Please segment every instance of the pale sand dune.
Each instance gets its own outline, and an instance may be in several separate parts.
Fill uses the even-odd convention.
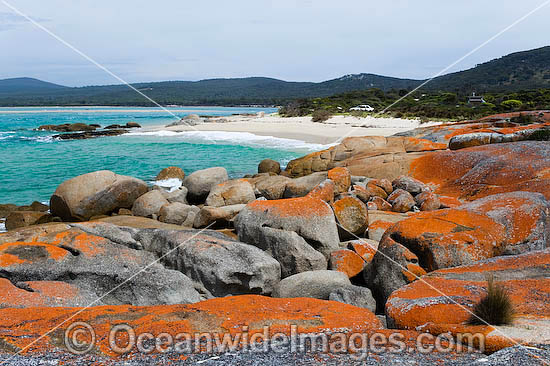
[[[150,131],[166,130],[176,132],[193,131],[248,132],[257,135],[291,139],[320,144],[330,144],[338,141],[344,137],[353,136],[389,136],[399,132],[410,130],[420,126],[420,121],[392,118],[360,118],[348,116],[336,116],[323,123],[315,123],[311,121],[311,117],[297,117],[285,118],[275,115],[267,115],[263,117],[249,116],[236,116],[213,118],[209,122],[193,126],[174,126],[170,127],[158,126],[144,129]],[[429,123],[422,126],[434,125],[438,123]]]

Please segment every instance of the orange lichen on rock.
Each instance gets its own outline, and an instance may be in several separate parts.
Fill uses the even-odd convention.
[[[80,320],[91,325],[96,333],[96,344],[93,351],[115,356],[109,345],[109,332],[113,324],[128,324],[133,328],[136,334],[148,332],[156,336],[162,333],[169,333],[175,335],[182,333],[194,334],[207,332],[213,334],[228,333],[232,335],[246,331],[249,335],[264,333],[264,326],[269,326],[270,335],[279,332],[289,335],[291,331],[291,325],[295,325],[298,333],[316,333],[336,331],[355,332],[368,332],[382,328],[381,323],[371,311],[345,304],[308,298],[278,299],[252,295],[246,295],[214,299],[191,305],[176,305],[143,307],[121,306],[103,306],[85,309],[73,308],[53,308],[5,309],[0,311],[0,336],[21,349],[32,342],[37,341],[27,352],[57,350],[64,347],[57,336],[63,335],[67,326]],[[40,339],[38,338],[77,312],[79,312],[57,332],[53,332]],[[139,352],[134,348],[130,352]],[[118,336],[123,338],[123,333]]]
[[[343,193],[348,191],[351,185],[351,175],[348,169],[343,167],[338,167],[332,169],[328,171],[328,179],[332,180],[335,184],[337,194],[338,193]]]
[[[57,246],[39,242],[18,242],[14,243],[5,243],[0,245],[0,267],[8,267],[15,264],[21,264],[26,262],[31,263],[35,261],[41,261],[49,259],[55,261],[59,261],[69,255],[68,251]]]
[[[463,325],[471,317],[473,307],[486,293],[488,275],[492,277],[505,289],[514,305],[516,321],[523,322],[530,320],[544,328],[550,320],[550,276],[549,278],[550,249],[514,256],[498,257],[479,262],[474,265],[451,268],[435,271],[423,277],[421,281],[416,281],[397,290],[390,296],[386,304],[386,313],[391,325],[404,329],[438,330],[435,334],[445,333],[460,325],[471,333],[473,327]],[[498,343],[498,337],[491,340],[493,349]],[[507,332],[513,337],[515,333],[512,326]],[[529,334],[520,332],[524,341]]]
[[[444,150],[448,147],[446,144],[442,143],[433,142],[429,140],[416,138],[412,137],[409,137],[404,140],[405,152],[421,152],[426,151]]]
[[[411,162],[410,167],[410,174],[417,179],[425,183],[429,183],[436,187],[436,193],[464,200],[472,200],[494,194],[518,191],[538,192],[544,194],[546,198],[550,198],[550,178],[546,175],[550,168],[550,147],[547,142],[524,141],[520,142],[488,145],[475,147],[454,151],[439,151],[427,153]]]
[[[310,197],[300,197],[294,198],[276,200],[260,201],[255,201],[248,204],[247,208],[256,211],[270,211],[271,214],[281,217],[297,217],[295,216],[308,217],[322,215],[327,215],[332,213],[330,206],[318,198]]]
[[[343,249],[332,252],[330,258],[330,265],[332,270],[334,270],[345,273],[349,278],[355,277],[362,272],[366,264],[365,260],[359,254],[347,249]]]
[[[411,243],[411,250],[422,254],[421,264],[428,271],[462,264],[465,258],[472,261],[488,258],[500,253],[500,246],[503,242],[505,237],[504,227],[485,215],[476,214],[465,210],[448,209],[436,211],[419,213],[394,225],[385,234],[381,244],[386,246],[396,239],[401,243]]]
[[[463,203],[459,200],[457,198],[445,196],[441,196],[439,197],[441,204],[441,208],[454,208],[462,205]]]
[[[0,291],[2,294],[2,298],[0,301],[0,308],[30,307],[49,306],[63,306],[68,302],[74,301],[74,298],[78,296],[80,291],[79,289],[67,283],[58,281],[29,281],[24,283],[26,290],[15,286],[7,279],[0,278]]]
[[[325,180],[314,188],[314,189],[307,194],[306,197],[314,198],[322,200],[331,204],[334,200],[335,192],[335,183],[331,180]]]
[[[351,244],[351,246],[356,253],[366,262],[364,263],[370,263],[377,251],[378,243],[372,241],[368,242],[363,240],[354,240]]]

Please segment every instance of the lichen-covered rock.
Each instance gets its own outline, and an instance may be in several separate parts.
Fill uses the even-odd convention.
[[[351,250],[347,249],[341,249],[331,253],[330,262],[330,269],[336,271],[344,273],[350,278],[354,277],[360,274],[363,270],[366,264],[365,260],[358,254]]]
[[[439,196],[432,192],[427,191],[419,194],[415,197],[416,204],[420,209],[422,211],[433,211],[439,209],[441,206],[441,202]]]
[[[389,194],[384,188],[380,186],[376,180],[372,180],[367,183],[366,188],[373,198],[374,197],[379,197],[386,200]]]
[[[546,142],[527,141],[510,143],[488,145],[463,149],[455,151],[443,151],[429,153],[411,163],[411,175],[422,182],[429,183],[436,187],[435,193],[468,201],[500,193],[519,191],[540,192],[550,199],[550,145]]]
[[[347,248],[354,251],[356,253],[363,259],[365,265],[371,263],[374,256],[376,254],[379,242],[374,240],[368,239],[363,239],[359,240],[354,240],[347,242]]]
[[[206,169],[195,171],[185,178],[183,184],[188,190],[188,201],[194,204],[203,203],[213,187],[228,180],[228,175],[226,169],[222,167],[214,167]]]
[[[353,176],[363,176],[375,178],[383,178],[391,180],[408,173],[411,161],[423,155],[429,151],[447,149],[447,143],[434,143],[430,141],[408,137],[399,137],[395,136],[389,137],[367,136],[363,137],[349,137],[343,140],[340,144],[323,151],[313,153],[290,162],[286,168],[286,173],[293,177],[301,177],[315,172],[326,171],[336,167],[347,167]]]
[[[139,197],[134,203],[132,207],[132,212],[134,216],[149,217],[158,216],[160,209],[165,205],[169,203],[162,193],[158,190],[152,190]]]
[[[340,226],[338,227],[340,236],[340,238],[345,240],[346,238],[353,239],[357,236],[363,236],[368,226],[368,211],[366,205],[359,199],[352,197],[346,197],[337,201],[332,205],[337,221]]]
[[[521,344],[535,344],[547,341],[547,325],[550,320],[550,266],[550,249],[513,256],[497,257],[481,261],[471,265],[438,270],[422,277],[422,281],[416,281],[393,292],[386,304],[386,310],[388,325],[402,329],[413,329],[420,327],[434,334],[453,332],[455,327],[461,327],[463,333],[477,333],[480,327],[465,326],[463,325],[472,315],[473,306],[486,294],[487,278],[491,275],[497,283],[505,288],[514,306],[516,314],[513,326],[494,327],[484,326],[480,329],[485,335],[486,349],[494,351],[515,341]]]
[[[373,179],[368,182],[369,185],[378,187],[384,190],[384,192],[388,195],[392,193],[394,189],[392,183],[387,179],[384,178],[380,179]]]
[[[257,246],[260,241],[262,227],[268,227],[290,231],[294,231],[314,248],[322,253],[328,258],[331,252],[339,248],[339,237],[333,211],[327,203],[319,199],[310,197],[300,197],[291,199],[255,201],[247,205],[236,217],[234,221],[236,230],[241,241]]]
[[[352,193],[363,202],[366,204],[370,201],[374,194],[371,190],[364,187],[360,185],[354,185],[353,188]]]
[[[215,207],[219,207],[240,204],[246,204],[255,200],[256,198],[252,185],[247,181],[243,179],[236,180],[233,180],[221,183],[213,187],[212,188],[206,200],[206,205]]]
[[[195,304],[143,307],[119,306],[111,306],[99,308],[54,308],[46,312],[42,309],[2,309],[0,315],[0,338],[4,340],[3,346],[16,352],[28,346],[32,341],[33,347],[25,350],[30,354],[59,354],[66,351],[64,345],[60,345],[58,332],[47,332],[58,325],[60,335],[64,335],[73,323],[60,324],[60,319],[65,320],[78,313],[78,320],[90,325],[96,334],[96,343],[93,350],[94,354],[111,356],[114,363],[120,359],[120,355],[114,352],[109,340],[109,334],[114,324],[127,324],[133,329],[139,329],[140,333],[159,335],[168,331],[172,334],[211,334],[213,338],[223,340],[225,334],[230,334],[232,339],[237,339],[236,346],[240,347],[237,334],[248,334],[247,339],[257,339],[261,341],[265,325],[288,337],[324,333],[346,333],[350,339],[353,333],[365,333],[384,332],[381,322],[370,310],[340,303],[309,298],[293,299],[281,299],[252,295],[246,295],[212,299]],[[117,345],[124,345],[126,333],[121,331],[115,340]],[[159,363],[161,353],[153,347],[153,362]],[[135,346],[127,356],[132,357],[140,353]],[[405,339],[416,336],[416,332],[406,334]]]
[[[322,182],[306,195],[309,197],[320,199],[328,203],[333,203],[336,189],[335,185],[333,181],[329,179]]]
[[[378,286],[385,289],[387,295],[415,279],[395,266],[392,261],[404,264],[410,262],[410,257],[427,272],[439,269],[469,264],[495,256],[517,254],[546,248],[550,234],[548,211],[548,203],[541,194],[522,192],[514,192],[491,196],[463,205],[458,208],[419,213],[399,222],[386,231],[373,261],[374,272],[378,274]],[[389,282],[385,284],[386,278]]]
[[[127,248],[102,237],[87,234],[79,229],[67,229],[58,232],[59,228],[51,232],[45,231],[39,232],[21,231],[22,241],[0,243],[0,268],[4,278],[8,279],[12,285],[4,283],[5,288],[18,297],[3,297],[0,307],[51,306],[80,306],[117,305],[121,304],[142,305],[169,304],[196,302],[200,300],[200,296],[190,279],[179,272],[164,268],[151,253]],[[37,289],[33,296],[24,296],[17,288],[23,289]],[[142,275],[135,276],[136,272]]]
[[[185,177],[185,173],[184,172],[181,168],[173,166],[172,166],[165,168],[159,172],[155,179],[156,181],[170,179],[178,179],[182,181]]]
[[[96,171],[98,172],[88,173],[68,180],[59,185],[50,200],[50,208],[52,215],[57,216],[66,221],[78,220],[83,221],[95,216],[112,213],[121,208],[131,208],[135,200],[142,195],[146,193],[148,188],[146,183],[138,179],[126,176],[118,175],[110,171]]]
[[[337,167],[339,168],[334,168],[328,171],[327,176],[328,174],[328,178],[334,182],[336,189],[336,193],[343,193],[348,191],[351,185],[351,177],[350,173],[348,169],[343,167]]]
[[[125,233],[130,233],[124,240],[119,240],[121,245],[133,246],[130,239],[136,242],[142,250],[155,254],[165,267],[179,271],[202,285],[210,293],[215,296],[222,296],[242,294],[270,294],[280,279],[281,268],[278,262],[270,256],[257,248],[232,239],[225,235],[212,230],[191,230],[137,229],[121,228],[113,225],[94,223],[89,223],[85,229],[91,233],[108,236],[113,240],[121,237]]]
[[[393,181],[392,184],[394,190],[400,190],[398,189],[404,190],[408,192],[413,195],[417,195],[423,192],[429,190],[425,184],[418,180],[408,176],[401,176]]]
[[[409,192],[402,189],[397,189],[388,197],[388,201],[392,206],[392,211],[397,212],[404,213],[412,210],[416,203],[414,197]]]
[[[369,203],[371,203],[377,207],[373,209],[375,210],[380,211],[392,211],[392,209],[393,209],[391,204],[385,200],[377,196],[374,196]]]

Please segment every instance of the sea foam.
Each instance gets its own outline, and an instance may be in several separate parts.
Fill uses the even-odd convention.
[[[168,189],[169,192],[172,192],[178,189],[182,186],[182,182],[180,179],[176,178],[171,178],[169,179],[153,181],[152,184],[159,186],[163,188]]]
[[[204,131],[190,131],[180,132],[161,130],[162,131],[139,132],[134,132],[123,135],[128,137],[135,136],[168,137],[191,143],[220,144],[270,148],[289,150],[308,150],[315,151],[324,149],[332,145],[327,145],[308,143],[304,141],[291,139],[257,135],[247,132]]]

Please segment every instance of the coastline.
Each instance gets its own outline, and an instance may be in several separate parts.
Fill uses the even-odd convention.
[[[261,116],[254,116],[238,115],[226,117],[217,117],[208,119],[203,123],[192,126],[181,125],[168,127],[163,125],[144,127],[141,132],[157,132],[161,131],[182,132],[200,131],[209,132],[232,132],[251,133],[255,135],[297,140],[312,143],[326,145],[336,143],[344,137],[357,136],[390,136],[400,132],[411,130],[421,126],[420,121],[395,118],[375,118],[371,117],[361,118],[350,116],[335,116],[324,122],[312,122],[310,117],[281,117],[275,114]],[[439,122],[423,123],[422,126],[429,126],[441,124]]]

